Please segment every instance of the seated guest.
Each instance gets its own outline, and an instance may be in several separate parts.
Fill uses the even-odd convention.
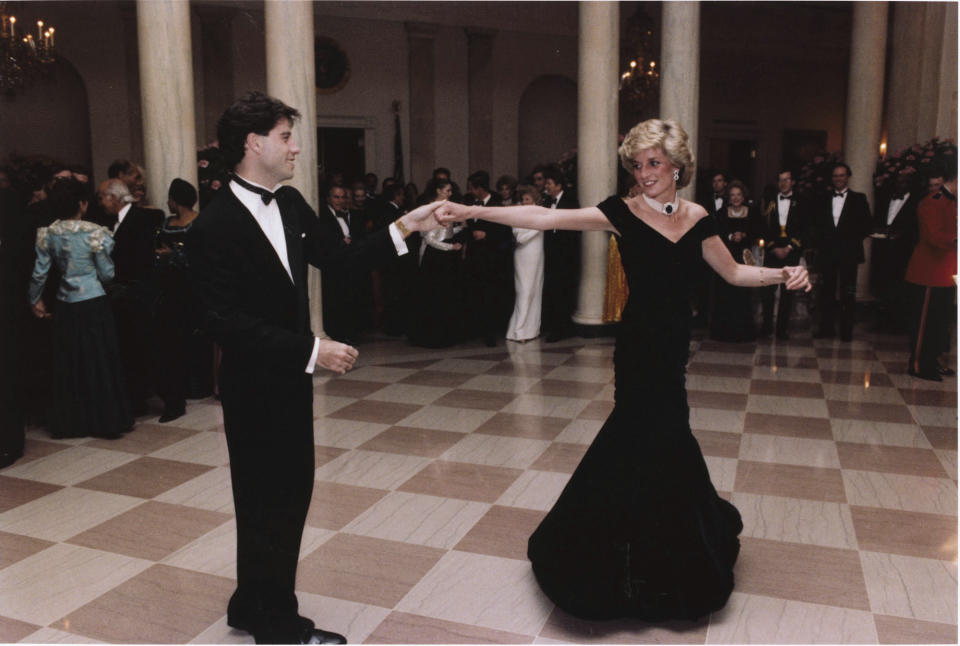
[[[28,292],[34,315],[39,318],[50,317],[41,295],[51,264],[58,266],[62,275],[57,296],[59,303],[54,320],[55,332],[55,367],[53,413],[49,425],[51,436],[59,438],[91,436],[115,439],[132,427],[133,419],[128,406],[111,308],[102,284],[114,277],[114,267],[110,254],[115,242],[106,228],[81,219],[89,204],[89,198],[81,183],[71,178],[55,181],[49,195],[51,210],[60,216],[52,224],[37,231],[36,249],[37,257]]]

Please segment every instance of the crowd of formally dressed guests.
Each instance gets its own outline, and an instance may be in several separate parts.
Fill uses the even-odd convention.
[[[167,188],[166,211],[147,207],[143,168],[125,159],[107,168],[107,179],[93,186],[89,169],[38,158],[19,158],[0,168],[0,311],[3,327],[0,350],[3,368],[0,467],[22,454],[24,423],[46,426],[53,437],[119,437],[148,412],[153,394],[162,402],[158,422],[165,423],[184,415],[186,400],[217,394],[217,347],[198,329],[186,251],[191,226],[198,213],[196,188],[178,178]],[[949,348],[956,261],[956,162],[919,181],[903,175],[893,190],[880,194],[872,216],[865,195],[848,189],[851,168],[840,162],[832,169],[832,191],[812,199],[799,196],[793,170],[781,170],[775,188],[755,199],[745,184],[718,171],[710,175],[712,190],[701,204],[717,220],[723,240],[737,261],[779,268],[807,261],[819,279],[812,309],[818,310],[816,337],[853,338],[858,265],[864,262],[864,239],[872,235],[871,287],[878,305],[878,323],[893,332],[912,331],[910,374],[937,380],[950,371],[937,361]],[[378,270],[334,269],[321,274],[324,329],[330,337],[354,345],[373,333],[404,337],[417,346],[437,348],[478,341],[492,347],[499,342],[556,341],[576,334],[573,322],[580,277],[580,233],[560,230],[529,231],[477,220],[407,237],[408,252]],[[421,192],[414,184],[369,173],[350,184],[338,173],[324,185],[317,215],[328,236],[344,246],[354,244],[421,204],[439,200],[488,205],[538,204],[552,208],[579,208],[573,183],[557,165],[539,165],[521,182],[506,174],[495,181],[482,169],[467,176],[463,190],[445,167],[436,168]],[[777,284],[754,291],[729,287],[705,268],[689,299],[696,319],[717,340],[736,342],[772,335],[788,340],[794,296]],[[637,189],[621,181],[621,194]]]

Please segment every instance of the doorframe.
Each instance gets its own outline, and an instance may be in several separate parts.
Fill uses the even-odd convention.
[[[372,117],[345,116],[327,115],[317,116],[316,128],[339,128],[364,129],[364,172],[377,172],[376,119]]]

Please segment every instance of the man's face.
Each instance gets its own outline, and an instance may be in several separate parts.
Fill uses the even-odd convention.
[[[331,208],[332,208],[336,211],[342,211],[346,209],[347,193],[345,189],[341,187],[333,187],[328,193],[327,201]]]
[[[712,186],[714,194],[723,194],[726,188],[727,184],[726,180],[722,174],[718,174],[713,177],[712,182]]]
[[[545,189],[545,179],[543,173],[539,172],[535,172],[532,177],[534,186],[536,187],[538,191],[543,192]]]
[[[794,184],[791,171],[778,174],[778,189],[781,194],[788,194],[792,192]]]
[[[838,191],[842,191],[846,189],[848,184],[849,175],[845,167],[839,166],[832,171],[832,181],[834,188]]]
[[[478,200],[483,200],[486,195],[486,191],[480,187],[476,186],[469,182],[468,181],[467,188],[468,192],[472,195]]]
[[[353,200],[354,206],[358,209],[363,209],[366,199],[366,193],[365,189],[361,188],[353,189]]]
[[[928,179],[928,192],[935,193],[940,191],[944,183],[943,177],[932,177]]]
[[[562,185],[558,183],[552,178],[547,178],[544,182],[544,189],[546,193],[552,197],[556,198],[562,191]]]
[[[97,194],[99,202],[105,212],[111,215],[118,215],[124,205],[121,202],[116,196],[111,193],[106,192],[106,182],[100,185]]]
[[[257,160],[260,170],[276,184],[293,177],[295,168],[295,157],[301,151],[292,133],[292,123],[286,119],[281,119],[267,135],[249,135],[258,139],[259,147],[259,154]]]

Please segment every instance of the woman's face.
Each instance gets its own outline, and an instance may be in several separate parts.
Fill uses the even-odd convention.
[[[536,205],[536,201],[535,201],[533,196],[528,193],[521,194],[521,205]]]
[[[649,148],[638,152],[633,158],[633,175],[644,195],[654,199],[672,199],[676,184],[673,178],[674,167],[659,147]]]
[[[731,206],[736,207],[740,207],[744,202],[744,198],[743,193],[741,189],[737,187],[729,188],[729,201]]]
[[[450,183],[436,190],[436,201],[448,200],[452,194],[452,189]]]
[[[513,199],[511,187],[507,184],[503,184],[498,187],[498,192],[501,198],[504,203],[509,203]]]

